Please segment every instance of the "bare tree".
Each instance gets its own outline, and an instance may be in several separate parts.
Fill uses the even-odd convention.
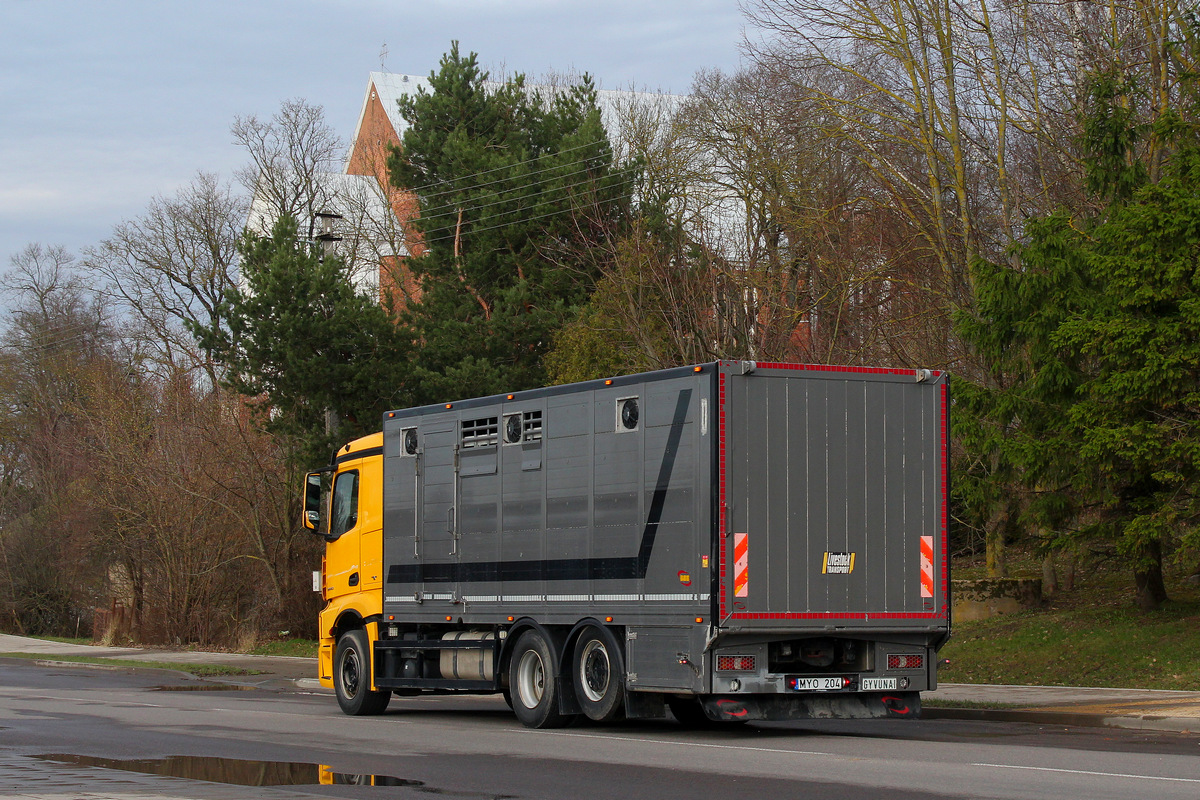
[[[291,215],[307,230],[309,240],[315,235],[314,215],[328,205],[330,197],[323,176],[340,171],[340,159],[344,156],[345,146],[334,130],[325,120],[323,107],[310,105],[303,98],[284,101],[278,111],[269,121],[262,121],[257,116],[237,117],[231,127],[235,142],[247,150],[251,163],[235,174],[254,200],[254,217],[261,221],[256,232],[265,236],[280,216]]]
[[[87,373],[98,361],[120,361],[104,306],[87,292],[85,283],[74,268],[74,257],[62,248],[31,245],[11,259],[11,268],[0,280],[0,285],[10,294],[14,306],[12,319],[0,340],[0,402],[4,407],[3,486],[0,490],[0,561],[4,569],[0,591],[4,622],[25,631],[63,634],[90,608],[96,576],[88,558],[87,533],[99,521],[91,509],[79,502],[80,488],[88,482],[92,466],[83,452],[79,409],[89,402]]]
[[[101,277],[125,314],[138,325],[138,340],[167,372],[201,366],[212,385],[218,378],[211,352],[199,352],[191,327],[220,327],[219,306],[226,290],[236,283],[237,245],[249,204],[214,175],[201,172],[172,198],[154,198],[143,216],[118,224],[109,238],[85,252],[84,265]]]

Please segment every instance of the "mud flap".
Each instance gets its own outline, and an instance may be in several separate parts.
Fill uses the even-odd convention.
[[[702,706],[707,717],[714,721],[777,721],[811,719],[855,719],[878,718],[914,719],[920,718],[920,696],[918,692],[894,692],[879,694],[788,694],[756,695],[714,695],[703,698]]]

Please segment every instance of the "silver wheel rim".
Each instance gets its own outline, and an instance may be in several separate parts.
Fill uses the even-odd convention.
[[[534,649],[530,649],[521,654],[517,671],[517,697],[523,706],[529,709],[534,709],[540,704],[545,690],[545,671],[541,655]]]
[[[344,655],[341,671],[341,681],[344,694],[348,698],[354,698],[358,692],[359,682],[359,663],[357,651],[351,648]]]
[[[611,667],[607,649],[601,641],[593,639],[586,644],[579,657],[579,670],[580,684],[583,688],[584,693],[591,702],[600,702],[604,697],[608,689],[611,675]]]

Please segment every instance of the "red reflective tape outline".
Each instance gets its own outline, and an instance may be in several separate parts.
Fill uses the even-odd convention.
[[[719,372],[718,398],[719,500],[718,517],[719,548],[720,591],[720,611],[723,619],[727,614],[727,582],[724,576],[727,568],[727,517],[726,454],[726,376],[724,372]]]

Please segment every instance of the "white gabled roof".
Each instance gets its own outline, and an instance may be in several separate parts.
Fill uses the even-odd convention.
[[[415,95],[420,87],[431,92],[430,78],[403,74],[380,72],[370,72],[367,88],[355,133],[356,140],[366,113],[367,106],[371,99],[372,86],[378,94],[382,106],[398,136],[402,137],[407,124],[400,115],[396,101],[403,95]]]
[[[367,295],[377,294],[379,284],[379,265],[383,259],[409,256],[403,228],[397,220],[384,191],[373,176],[323,172],[315,175],[312,202],[316,211],[333,213],[341,217],[333,222],[333,232],[341,239],[334,249],[346,259],[348,272],[357,289]],[[246,227],[259,235],[268,235],[279,213],[261,191],[257,191],[252,201]],[[299,219],[301,237],[307,237],[310,219]]]
[[[397,135],[402,138],[408,124],[399,113],[397,102],[403,95],[416,95],[420,89],[432,91],[429,77],[383,72],[371,72],[355,132],[356,140],[360,132],[373,87]],[[665,110],[674,112],[686,101],[686,96],[649,92],[606,90],[597,90],[597,103],[601,111],[603,124],[612,136],[619,128],[618,113],[620,109],[633,103],[654,101],[664,104]],[[527,88],[534,93],[563,91],[567,87],[538,84],[527,84]],[[500,82],[491,81],[484,85],[490,88],[498,88],[502,86]]]

